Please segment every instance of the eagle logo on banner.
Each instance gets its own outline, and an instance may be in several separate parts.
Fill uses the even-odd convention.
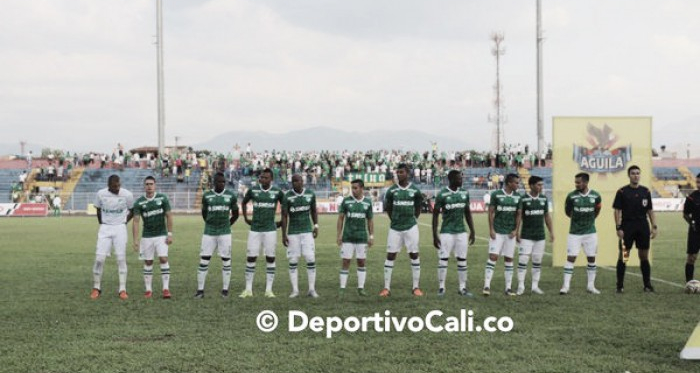
[[[588,135],[586,140],[592,147],[573,145],[573,158],[578,164],[580,169],[587,172],[598,173],[613,173],[623,171],[626,167],[632,156],[632,150],[630,145],[619,147],[614,147],[618,140],[618,136],[614,134],[612,129],[608,124],[604,124],[602,128],[599,128],[588,122],[587,129]]]

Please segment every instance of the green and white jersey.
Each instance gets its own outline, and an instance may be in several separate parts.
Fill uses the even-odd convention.
[[[545,223],[544,218],[545,214],[549,212],[548,207],[548,200],[546,196],[540,193],[536,198],[529,194],[526,194],[521,197],[518,208],[521,212],[522,225],[521,232],[521,238],[534,241],[540,241],[545,239]]]
[[[140,216],[143,220],[143,228],[142,237],[147,238],[163,236],[167,236],[167,230],[165,214],[171,210],[171,208],[168,197],[166,195],[157,192],[150,200],[145,195],[138,198],[134,204],[134,208],[133,210],[134,216]]]
[[[275,216],[278,203],[282,203],[283,193],[279,188],[271,185],[269,189],[265,190],[258,186],[248,190],[244,198],[252,201],[253,211],[251,229],[254,232],[265,232],[276,231],[277,228],[275,220]]]
[[[205,227],[204,234],[212,236],[227,235],[231,233],[231,227],[230,223],[231,211],[238,211],[237,198],[237,194],[231,190],[224,189],[221,193],[217,193],[213,190],[206,191],[202,198],[202,209],[206,212]]]
[[[283,208],[288,214],[288,234],[290,235],[294,234],[309,233],[313,231],[311,219],[311,211],[316,209],[316,198],[314,192],[309,190],[304,189],[301,193],[297,194],[293,189],[288,191],[284,195],[283,204]]]
[[[516,226],[516,218],[518,206],[521,196],[515,192],[508,194],[502,189],[491,192],[490,206],[491,206],[495,209],[494,224],[494,229],[497,234],[508,234],[515,230]]]
[[[343,229],[342,242],[349,243],[368,243],[367,224],[367,220],[373,218],[373,212],[371,198],[365,197],[361,200],[356,199],[351,195],[344,198],[339,207],[339,213],[345,215]]]
[[[565,207],[565,211],[571,215],[570,229],[569,232],[571,234],[580,235],[596,233],[595,221],[596,217],[596,207],[600,205],[602,201],[600,194],[594,190],[590,190],[585,195],[575,190],[567,195]]]
[[[469,192],[460,188],[454,191],[446,187],[441,190],[436,197],[434,208],[440,210],[442,214],[442,223],[440,233],[455,234],[466,232],[465,223],[465,210],[469,205]]]
[[[395,184],[388,189],[385,196],[385,204],[392,207],[392,211],[390,228],[397,231],[405,231],[411,228],[417,224],[415,213],[416,207],[420,206],[422,202],[422,195],[421,191],[410,183],[404,189],[397,184]]]

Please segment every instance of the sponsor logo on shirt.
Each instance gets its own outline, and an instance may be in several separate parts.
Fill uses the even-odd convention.
[[[276,206],[276,203],[270,202],[254,202],[253,205],[254,208],[273,208],[273,210]]]
[[[293,213],[297,212],[301,212],[308,211],[310,210],[310,206],[299,206],[297,207],[291,207],[289,211]]]
[[[157,209],[159,210],[154,210],[146,212],[142,214],[144,218],[147,218],[152,216],[159,215],[164,213],[163,209]]]

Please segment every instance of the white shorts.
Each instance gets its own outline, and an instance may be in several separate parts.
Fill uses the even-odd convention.
[[[405,231],[397,231],[390,228],[387,239],[387,253],[398,253],[404,245],[409,253],[418,253],[419,249],[418,247],[419,239],[419,231],[417,225]]]
[[[489,254],[494,254],[510,258],[513,258],[514,254],[516,241],[515,236],[510,239],[508,234],[500,234],[496,233],[496,239],[489,239]]]
[[[231,258],[231,245],[232,239],[230,234],[223,235],[216,235],[218,236],[204,235],[202,236],[200,256],[211,257],[213,254],[216,249],[221,258]]]
[[[266,257],[275,257],[277,238],[277,231],[263,232],[258,232],[250,231],[248,236],[247,247],[247,257],[258,257],[260,253],[261,246]]]
[[[288,235],[289,244],[287,250],[287,258],[291,260],[292,259],[298,260],[302,254],[305,258],[307,262],[315,262],[315,241],[312,233],[304,233],[298,234]]]
[[[537,256],[537,255],[541,256],[544,254],[545,244],[545,240],[540,240],[536,241],[525,239],[521,239],[519,251],[519,255],[530,255]]]
[[[354,253],[356,255],[356,259],[366,259],[367,244],[363,243],[350,243],[342,242],[340,254],[342,259],[352,259]]]
[[[466,259],[468,251],[468,241],[466,233],[450,234],[445,233],[441,233],[439,236],[441,244],[438,254],[440,259],[444,258],[448,258],[452,252],[456,258]]]
[[[587,257],[595,257],[597,252],[598,238],[596,233],[590,233],[592,234],[579,235],[569,234],[567,240],[567,255],[576,257],[579,253],[582,246],[583,246],[584,252]]]
[[[111,256],[112,246],[117,258],[126,258],[127,231],[126,224],[113,225],[101,224],[98,231],[98,236],[96,248],[96,254],[98,255]]]
[[[156,237],[142,238],[140,242],[140,247],[139,258],[142,260],[149,260],[149,261],[154,259],[154,255],[156,252],[158,257],[168,257],[168,246],[166,242],[167,236],[160,236]]]

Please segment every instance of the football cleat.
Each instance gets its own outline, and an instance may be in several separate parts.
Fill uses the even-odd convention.
[[[119,298],[122,300],[126,300],[128,299],[128,295],[126,291],[124,290],[123,290],[119,292]]]
[[[516,293],[515,293],[509,288],[505,290],[504,293],[507,296],[516,296]]]
[[[485,296],[489,296],[490,294],[490,288],[488,287],[484,287],[482,291],[482,294]]]
[[[420,288],[414,288],[412,291],[413,296],[417,297],[421,297],[425,295],[424,294],[421,290]]]
[[[314,298],[318,298],[319,296],[319,294],[314,290],[309,290],[307,294],[308,297]]]
[[[656,291],[655,290],[653,286],[649,284],[647,285],[645,285],[643,290],[644,292],[648,292],[652,293]]]
[[[532,293],[540,295],[544,295],[544,292],[538,287],[536,287],[531,289]]]
[[[101,290],[99,289],[93,288],[90,295],[91,299],[93,299],[94,300],[99,298],[101,294]]]
[[[443,288],[439,288],[437,293],[438,297],[443,297],[445,294],[445,289]]]
[[[229,289],[222,289],[221,294],[222,297],[224,298],[228,298],[229,296]]]
[[[364,288],[358,288],[357,291],[358,295],[361,296],[367,296],[367,293]]]
[[[275,294],[271,291],[266,291],[264,295],[267,298],[275,298]]]
[[[623,294],[624,292],[624,288],[622,287],[617,287],[616,289],[616,293],[619,294]]]
[[[560,295],[567,295],[569,292],[569,288],[567,287],[562,287],[560,290]]]
[[[171,299],[171,294],[169,290],[170,289],[163,289],[163,291],[162,295],[163,299]]]
[[[473,294],[470,292],[469,292],[467,288],[464,288],[460,290],[459,289],[458,293],[461,297],[462,296],[470,298],[473,298]]]
[[[380,297],[384,297],[385,298],[390,296],[391,294],[390,290],[385,288],[381,290],[379,294]]]
[[[204,297],[204,290],[197,290],[194,296],[195,299],[203,299]]]
[[[525,287],[523,286],[518,286],[516,293],[516,295],[518,295],[519,296],[524,294],[525,292]]]
[[[299,296],[299,292],[298,291],[294,291],[290,293],[289,298],[297,298]]]
[[[586,289],[588,293],[596,295],[601,294],[601,292],[597,289],[594,287],[590,287]]]
[[[239,298],[246,298],[253,297],[253,295],[252,291],[244,290],[239,296]]]
[[[153,294],[152,295],[152,291],[146,291],[144,295],[145,298],[147,299],[151,299]]]

